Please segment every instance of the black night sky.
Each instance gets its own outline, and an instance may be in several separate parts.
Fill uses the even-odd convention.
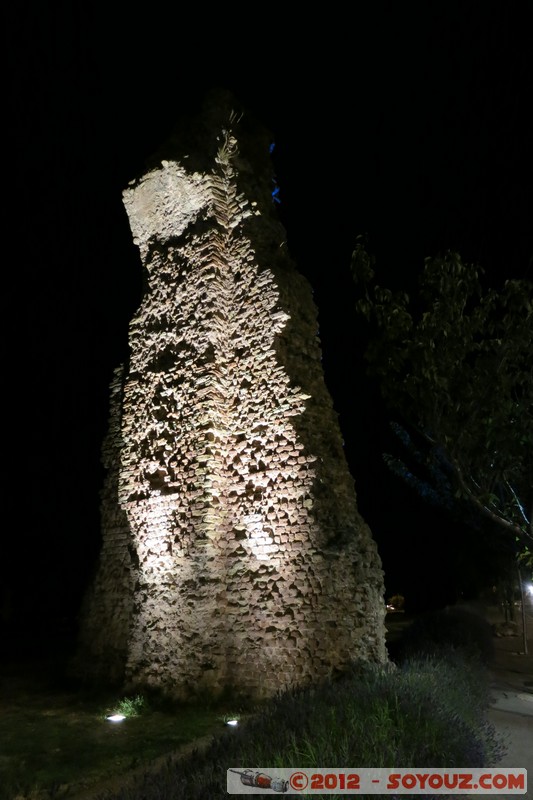
[[[196,109],[211,86],[225,86],[271,130],[276,145],[273,157],[280,188],[280,213],[297,267],[311,282],[318,308],[326,378],[338,413],[361,510],[377,540],[386,573],[387,596],[397,591],[433,603],[449,601],[448,592],[462,589],[480,550],[436,510],[431,510],[387,472],[380,455],[387,444],[387,418],[364,368],[362,330],[354,315],[355,296],[348,266],[357,235],[366,232],[382,283],[414,289],[424,258],[452,248],[485,268],[490,285],[531,273],[533,213],[531,2],[412,3],[353,3],[349,16],[339,10],[253,5],[242,11],[147,4],[117,8],[75,2],[22,4],[5,12],[4,128],[8,134],[3,153],[4,262],[3,453],[5,494],[0,578],[3,624],[27,637],[36,631],[72,629],[99,547],[100,445],[106,429],[109,385],[113,368],[127,357],[127,325],[141,297],[142,273],[120,193],[169,134],[180,115]]]

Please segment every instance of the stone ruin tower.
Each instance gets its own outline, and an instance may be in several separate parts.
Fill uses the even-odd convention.
[[[107,474],[101,505],[103,543],[98,569],[83,612],[77,670],[89,677],[122,682],[125,687],[151,687],[178,699],[227,691],[256,698],[325,677],[356,659],[385,662],[383,576],[375,542],[359,514],[336,415],[324,381],[312,289],[292,264],[272,195],[274,185],[268,135],[223,94],[210,98],[198,119],[181,129],[152,161],[144,175],[130,183],[123,196],[135,244],[139,249],[146,276],[145,296],[129,327],[130,362],[116,370],[111,387],[111,415],[102,455]]]

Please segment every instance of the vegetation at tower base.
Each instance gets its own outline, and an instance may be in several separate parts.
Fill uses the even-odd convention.
[[[400,416],[401,424],[393,424],[408,460],[385,454],[389,467],[429,501],[438,502],[450,510],[460,510],[466,521],[483,520],[506,537],[521,562],[531,570],[533,542],[531,513],[533,506],[533,284],[526,280],[507,280],[501,289],[482,290],[482,269],[463,262],[456,252],[425,260],[417,309],[411,312],[409,295],[401,291],[395,293],[376,284],[373,261],[360,237],[352,258],[352,272],[358,291],[357,311],[373,326],[366,353],[370,373],[379,379],[382,395],[388,408]]]
[[[120,788],[98,794],[98,800],[156,800],[163,798],[178,800],[219,800],[227,796],[227,767],[246,767],[253,770],[270,766],[275,776],[275,769],[301,767],[313,769],[318,763],[341,769],[350,763],[358,768],[445,768],[494,767],[505,753],[504,741],[486,715],[490,697],[489,673],[479,662],[464,655],[461,651],[448,648],[446,659],[424,658],[409,660],[394,669],[363,663],[337,680],[329,679],[311,687],[302,687],[284,692],[270,699],[234,729],[224,731],[207,746],[182,759],[170,759],[162,766],[147,770],[133,781],[126,774]],[[438,796],[431,793],[422,796],[429,798]],[[403,794],[403,798],[421,795]]]
[[[358,659],[380,663],[386,660],[382,568],[371,532],[360,516],[337,419],[324,381],[315,307],[309,285],[292,264],[272,195],[271,137],[223,93],[210,98],[197,119],[185,121],[139,179],[124,191],[124,203],[145,270],[146,287],[142,302],[129,327],[130,361],[117,369],[112,385],[109,432],[102,451],[108,476],[102,494],[102,551],[96,576],[84,608],[76,669],[87,676],[123,682],[129,690],[145,686],[183,700],[204,692],[215,696],[228,692],[257,698],[328,676]]]
[[[475,633],[480,623],[464,618],[458,635],[456,625],[419,626],[407,637],[412,655],[397,666],[360,664],[339,677],[282,693],[245,711],[240,707],[238,727],[223,726],[234,707],[205,702],[183,705],[166,701],[144,704],[141,717],[131,716],[131,700],[116,705],[116,697],[91,692],[72,695],[49,689],[28,706],[24,692],[25,714],[21,714],[19,692],[10,693],[0,721],[0,737],[5,745],[0,762],[0,800],[51,800],[58,797],[92,798],[96,800],[189,800],[227,797],[226,780],[228,765],[246,765],[250,768],[326,764],[340,768],[349,764],[361,767],[439,767],[496,766],[503,751],[501,738],[485,714],[491,694],[489,674],[471,648],[472,642],[483,642]],[[129,717],[110,732],[107,715],[121,707]]]

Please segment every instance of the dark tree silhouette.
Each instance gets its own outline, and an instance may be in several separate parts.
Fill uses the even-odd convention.
[[[357,289],[357,311],[369,322],[369,335],[365,354],[369,373],[377,377],[386,408],[401,420],[391,424],[408,458],[384,454],[388,466],[429,502],[437,503],[480,530],[497,529],[513,547],[519,562],[530,571],[533,567],[533,284],[525,279],[507,280],[499,290],[482,288],[483,269],[463,262],[455,251],[425,261],[419,295],[412,303],[407,293],[383,288],[375,280],[374,261],[360,236],[352,257],[352,273]],[[488,528],[478,524],[483,518],[492,524]]]

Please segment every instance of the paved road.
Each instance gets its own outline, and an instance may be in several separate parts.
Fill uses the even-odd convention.
[[[522,636],[494,637],[495,657],[491,668],[492,678],[492,695],[493,699],[489,713],[489,718],[496,728],[505,737],[508,753],[496,766],[528,769],[529,787],[525,797],[529,800],[533,800],[533,602],[529,601],[526,615],[528,654],[524,653]],[[497,618],[496,614],[488,612],[484,615],[492,622]],[[512,797],[517,795],[500,795],[499,797]]]

